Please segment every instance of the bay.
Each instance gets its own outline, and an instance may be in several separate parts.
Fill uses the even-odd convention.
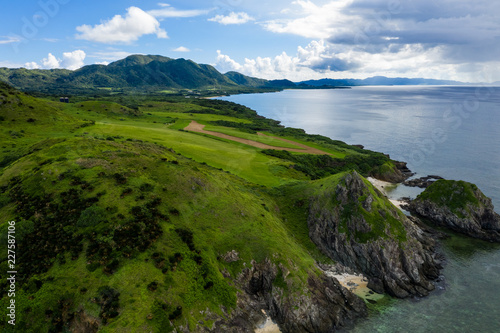
[[[237,95],[220,98],[248,106],[257,111],[260,115],[281,121],[284,126],[302,128],[311,134],[320,134],[352,144],[363,144],[365,148],[390,154],[391,158],[407,162],[409,167],[418,177],[433,174],[449,179],[464,180],[477,184],[482,191],[491,198],[498,213],[500,206],[500,107],[500,89],[495,87],[419,86],[401,86],[379,87],[354,87],[350,89],[316,90],[288,90],[276,93]],[[455,235],[443,242],[442,250],[449,261],[443,272],[446,282],[442,291],[437,291],[420,300],[393,300],[374,307],[367,319],[357,323],[352,332],[500,332],[500,246]],[[395,198],[405,195],[416,196],[420,190],[400,186],[389,195]]]

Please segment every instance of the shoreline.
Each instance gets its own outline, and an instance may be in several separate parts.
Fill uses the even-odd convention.
[[[366,179],[385,196],[394,206],[403,211],[405,211],[400,207],[405,204],[403,201],[389,198],[386,188],[393,188],[397,187],[397,186],[402,183],[392,183],[376,179],[372,177],[367,177]]]
[[[282,333],[277,324],[273,322],[270,316],[263,310],[261,311],[266,314],[266,321],[257,328],[255,329],[254,333]]]

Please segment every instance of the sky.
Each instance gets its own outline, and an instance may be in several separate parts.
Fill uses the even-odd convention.
[[[65,68],[75,70],[85,65],[110,63],[132,54],[153,54],[176,58],[183,58],[215,66],[220,72],[235,71],[251,76],[268,79],[288,79],[294,81],[325,78],[365,78],[375,76],[448,79],[466,82],[500,82],[500,1],[490,0],[278,0],[271,1],[245,0],[171,0],[166,2],[119,0],[36,0],[4,1],[0,15],[0,67],[36,69]]]

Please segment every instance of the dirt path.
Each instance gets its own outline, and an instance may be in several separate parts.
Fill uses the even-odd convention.
[[[200,124],[193,120],[188,126],[184,128],[185,130],[195,132],[207,134],[237,142],[263,149],[267,149],[284,150],[292,152],[315,154],[319,155],[330,154],[325,152],[318,149],[307,146],[293,141],[271,136],[268,136],[297,146],[304,149],[299,149],[279,147],[269,145],[255,141],[236,137],[217,132],[204,130],[205,125]],[[258,135],[267,136],[262,133],[258,133]]]

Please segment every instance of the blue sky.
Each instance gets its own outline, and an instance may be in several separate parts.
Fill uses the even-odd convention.
[[[364,78],[376,75],[452,79],[470,82],[492,82],[500,79],[500,2],[487,0],[277,0],[270,2],[243,0],[175,0],[164,2],[152,1],[40,0],[6,1],[0,13],[0,67],[51,68],[77,69],[82,66],[97,63],[106,64],[133,54],[157,54],[175,58],[186,58],[213,65],[222,72],[235,70],[248,75],[270,79],[288,78],[294,81],[323,78]]]

